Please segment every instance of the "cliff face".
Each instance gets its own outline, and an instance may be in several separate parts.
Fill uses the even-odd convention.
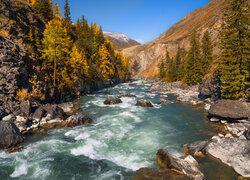
[[[136,46],[125,49],[122,51],[124,55],[128,57],[130,61],[132,71],[132,75],[136,78],[141,77],[152,77],[157,68],[158,63],[165,57],[166,49],[167,49],[171,57],[174,57],[178,49],[178,45],[186,51],[188,51],[190,47],[189,43],[191,38],[192,33],[195,29],[201,38],[206,30],[210,32],[214,48],[213,53],[215,61],[219,53],[217,36],[221,25],[222,14],[222,10],[226,1],[227,0],[213,0],[205,6],[194,11],[187,15],[180,21],[158,37],[156,40],[150,42],[143,45]]]
[[[14,111],[15,106],[13,104],[15,101],[16,92],[18,89],[27,88],[28,84],[29,76],[29,72],[32,72],[33,62],[29,55],[28,49],[29,45],[27,42],[27,38],[31,27],[32,27],[37,31],[38,35],[42,35],[45,25],[41,19],[35,15],[33,10],[25,1],[19,0],[1,0],[0,3],[0,119],[2,114],[3,116],[5,111]]]

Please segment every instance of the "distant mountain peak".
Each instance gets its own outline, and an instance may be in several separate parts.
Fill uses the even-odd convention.
[[[130,38],[126,35],[122,33],[118,32],[115,32],[103,31],[104,36],[108,38],[113,44],[115,49],[118,50],[120,50],[128,47],[137,46],[135,45],[139,45],[141,44],[136,41]]]

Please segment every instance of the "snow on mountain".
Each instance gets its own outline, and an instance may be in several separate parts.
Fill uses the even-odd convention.
[[[118,32],[112,32],[104,31],[103,33],[105,37],[107,37],[113,44],[115,48],[115,49],[120,50],[118,49],[123,49],[129,47],[141,44],[139,43],[134,40],[130,38],[126,35],[122,33]]]

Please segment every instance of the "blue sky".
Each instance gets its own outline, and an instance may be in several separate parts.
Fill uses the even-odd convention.
[[[88,21],[90,23],[95,21],[98,25],[101,25],[104,31],[121,32],[127,35],[131,38],[136,40],[141,43],[145,43],[153,40],[157,38],[158,36],[180,20],[187,14],[196,9],[204,6],[211,0],[69,0],[72,21],[74,22],[83,15]],[[63,12],[64,0],[53,0],[54,3],[58,3],[62,12]]]

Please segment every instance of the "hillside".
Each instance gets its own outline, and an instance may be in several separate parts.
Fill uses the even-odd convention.
[[[199,36],[202,37],[203,33],[207,30],[210,32],[214,48],[213,54],[215,60],[219,50],[217,44],[217,37],[221,22],[222,14],[222,10],[224,6],[226,0],[212,0],[205,6],[193,11],[189,14],[182,18],[182,20],[177,23],[165,32],[159,36],[156,40],[149,42],[143,45],[127,48],[122,51],[124,55],[128,57],[130,61],[133,77],[152,77],[157,68],[157,66],[162,59],[165,58],[166,48],[172,57],[177,53],[178,45],[187,52],[189,48],[189,44],[192,32],[196,29]]]
[[[136,41],[130,38],[126,35],[118,32],[112,32],[104,31],[103,33],[105,37],[106,37],[113,43],[114,47],[116,50],[120,50],[126,48],[138,45],[139,45],[141,44]]]

